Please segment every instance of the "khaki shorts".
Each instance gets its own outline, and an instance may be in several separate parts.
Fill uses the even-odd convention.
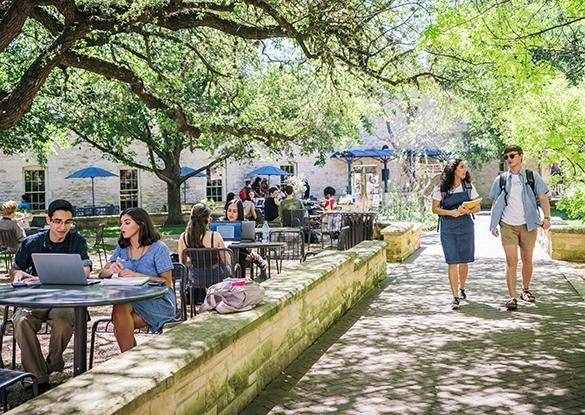
[[[537,229],[529,232],[526,225],[510,225],[503,222],[500,222],[502,246],[519,246],[523,250],[533,250],[535,246],[538,232]]]

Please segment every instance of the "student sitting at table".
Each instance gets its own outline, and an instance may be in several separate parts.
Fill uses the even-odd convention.
[[[324,198],[320,203],[321,207],[326,211],[331,211],[335,209],[336,200],[332,197],[334,196],[336,192],[334,188],[330,186],[327,186],[324,190]]]
[[[286,184],[285,188],[286,198],[280,202],[279,211],[279,216],[284,226],[290,226],[292,225],[287,223],[287,219],[290,219],[290,210],[304,210],[304,205],[302,201],[294,196],[294,190],[292,186]]]
[[[194,256],[183,258],[183,252],[189,248],[225,248],[225,244],[220,233],[211,231],[209,225],[211,218],[211,210],[203,204],[199,203],[193,206],[185,232],[180,235],[178,243],[178,253],[180,262],[184,263],[190,270],[190,277],[191,283],[200,291],[195,292],[196,297],[195,301],[200,303],[203,299],[204,291],[199,289],[220,281],[232,274],[232,266],[225,254],[221,253],[215,257],[207,256],[198,257]],[[192,263],[191,260],[200,261],[200,263]],[[234,203],[234,199],[229,203]]]
[[[17,205],[17,209],[20,210],[31,210],[31,200],[30,196],[26,194],[22,194],[21,197],[21,202]]]
[[[138,208],[130,208],[123,211],[120,215],[120,236],[118,240],[118,244],[104,269],[100,273],[100,278],[111,278],[116,274],[120,277],[149,277],[150,280],[161,281],[170,288],[163,297],[126,304],[114,304],[112,312],[112,319],[114,327],[114,334],[122,353],[136,346],[134,331],[147,326],[154,333],[159,333],[164,323],[174,319],[176,310],[175,296],[173,291],[172,272],[173,267],[168,247],[160,239],[160,235],[154,226],[150,217],[144,209]]]
[[[62,371],[64,367],[63,353],[67,346],[73,333],[74,312],[73,308],[51,308],[47,309],[18,307],[15,312],[13,318],[16,340],[21,352],[21,359],[24,370],[33,374],[37,378],[40,393],[50,389],[49,380],[50,372]],[[14,281],[33,281],[38,279],[32,258],[32,253],[56,253],[79,254],[83,262],[85,274],[89,276],[92,265],[87,252],[87,242],[78,232],[71,232],[73,221],[73,206],[67,200],[55,200],[49,204],[46,221],[50,229],[25,238],[15,256],[15,260],[10,273]],[[48,357],[44,358],[36,334],[45,320],[51,327]]]
[[[275,223],[276,220],[279,219],[280,195],[279,190],[275,187],[271,187],[269,190],[269,196],[266,200],[264,204],[264,212],[265,220],[269,222]]]
[[[254,201],[256,194],[254,190],[251,190],[247,192],[245,200],[242,200],[244,212],[244,216],[246,220],[255,221],[257,220],[256,207]]]
[[[18,249],[21,240],[26,237],[24,229],[19,226],[17,221],[15,219],[14,220],[18,204],[14,201],[8,201],[2,204],[2,217],[0,220],[0,230],[8,230],[13,233],[12,246],[6,247],[14,250]]]
[[[265,279],[266,275],[267,263],[258,253],[245,248],[238,249],[238,256],[239,254],[238,262],[240,265],[244,274],[247,267],[247,264],[254,263],[260,268],[260,279]],[[225,214],[225,219],[228,221],[244,221],[244,209],[240,200],[232,200],[227,206]]]

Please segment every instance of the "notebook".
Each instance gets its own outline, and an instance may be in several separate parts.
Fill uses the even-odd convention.
[[[140,286],[145,284],[149,279],[149,277],[120,277],[116,278],[102,279],[102,285],[113,286]]]
[[[37,273],[42,285],[90,285],[99,283],[101,280],[88,280],[85,274],[82,261],[79,254],[38,253],[37,253],[32,253],[32,259]]]

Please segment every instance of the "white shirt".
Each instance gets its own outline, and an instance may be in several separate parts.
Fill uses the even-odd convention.
[[[438,201],[442,200],[442,196],[440,188],[440,186],[436,186],[433,192],[432,197],[433,200],[438,200]],[[472,184],[471,183],[470,199],[475,199],[479,197],[479,195],[475,188],[476,187]],[[464,189],[461,183],[460,185],[456,187],[451,189],[450,194],[464,192]]]
[[[519,174],[511,174],[511,188],[507,195],[507,206],[504,208],[501,220],[506,224],[516,226],[526,224],[526,220],[522,198],[523,185]]]

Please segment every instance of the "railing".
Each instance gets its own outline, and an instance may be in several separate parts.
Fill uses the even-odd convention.
[[[93,207],[75,207],[75,217],[96,216],[102,216],[115,215],[119,214],[119,206],[110,205],[109,206]]]

